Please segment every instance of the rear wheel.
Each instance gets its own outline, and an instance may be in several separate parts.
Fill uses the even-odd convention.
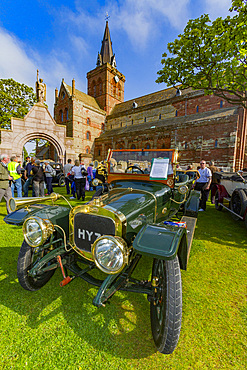
[[[232,195],[230,203],[230,209],[237,214],[243,217],[247,206],[247,197],[243,189],[238,189],[240,190],[235,190]],[[235,215],[231,213],[232,218],[237,221],[238,221],[241,219]]]
[[[64,187],[65,185],[65,178],[66,177],[62,176],[59,178],[58,185],[60,187]]]
[[[221,211],[222,211],[223,208],[222,205],[219,204],[219,190],[217,189],[215,193],[215,206],[216,210]]]
[[[25,289],[31,291],[37,291],[47,283],[53,275],[55,271],[55,269],[48,271],[38,275],[34,278],[29,276],[28,272],[40,258],[42,258],[44,252],[35,254],[34,252],[34,248],[30,247],[24,240],[19,253],[17,267],[17,275],[20,285]]]
[[[152,274],[152,281],[155,286],[155,294],[153,299],[150,304],[150,308],[151,326],[153,338],[158,351],[164,354],[169,354],[173,352],[177,345],[180,333],[182,316],[182,289],[180,267],[177,255],[174,260],[166,260],[166,261],[155,259],[154,258]]]

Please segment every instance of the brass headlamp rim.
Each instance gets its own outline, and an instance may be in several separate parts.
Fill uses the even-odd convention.
[[[124,267],[128,264],[129,256],[129,250],[126,241],[122,238],[118,236],[106,235],[104,235],[96,239],[92,246],[92,254],[94,261],[95,264],[99,269],[105,273],[110,274],[116,274],[122,271]],[[123,257],[123,263],[121,267],[117,270],[111,271],[103,267],[102,266],[98,261],[95,254],[95,250],[98,242],[103,239],[113,240],[112,241],[119,247],[122,253]]]
[[[33,216],[28,218],[24,221],[23,226],[23,228],[22,226],[24,238],[28,245],[35,248],[43,244],[54,231],[54,226],[50,220],[48,219],[43,219],[37,216]],[[28,237],[27,236],[26,229],[26,225],[29,220],[34,220],[37,222],[41,229],[41,241],[37,244],[31,243]]]

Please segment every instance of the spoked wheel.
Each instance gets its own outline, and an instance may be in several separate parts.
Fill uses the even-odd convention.
[[[243,217],[245,210],[247,206],[247,197],[243,189],[238,189],[240,190],[235,190],[232,195],[230,203],[230,209],[237,214]],[[237,221],[238,221],[241,219],[235,215],[231,213],[232,218]]]
[[[216,210],[221,211],[222,211],[223,208],[222,205],[219,204],[219,192],[220,191],[216,190],[215,195],[215,206]]]
[[[59,178],[58,185],[60,187],[64,187],[65,185],[65,178],[66,177],[62,176]]]
[[[17,267],[17,275],[20,285],[25,289],[31,291],[37,291],[47,283],[53,275],[55,271],[55,269],[45,272],[41,274],[34,278],[28,275],[28,272],[34,265],[39,259],[44,256],[40,253],[34,254],[34,248],[30,247],[24,240],[19,253]]]
[[[164,354],[169,354],[173,352],[177,345],[180,333],[182,316],[182,289],[180,268],[179,263],[177,255],[174,260],[169,260],[165,261],[154,258],[152,274],[152,281],[155,286],[155,294],[154,299],[150,304],[151,328],[154,341],[158,351]]]

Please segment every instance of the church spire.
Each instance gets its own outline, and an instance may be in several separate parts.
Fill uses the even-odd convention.
[[[98,53],[97,61],[96,65],[99,66],[104,65],[102,64],[108,63],[112,65],[112,66],[116,68],[116,65],[115,54],[113,54],[112,44],[111,40],[110,33],[108,25],[108,20],[107,20],[103,39],[102,42],[101,51],[102,52]]]

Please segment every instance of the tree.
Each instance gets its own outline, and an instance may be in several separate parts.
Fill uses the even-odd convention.
[[[163,68],[157,72],[159,76],[156,82],[160,83],[164,82],[169,86],[174,86],[177,84],[182,84],[182,88],[204,89],[206,94],[213,94],[223,98],[232,104],[239,104],[246,108],[247,106],[247,0],[232,0],[232,6],[229,10],[234,14],[231,16],[227,16],[224,20],[220,17],[212,22],[206,13],[199,18],[189,21],[184,29],[184,33],[179,35],[175,41],[168,44],[167,48],[172,56],[168,57],[165,52],[161,61]]]
[[[24,84],[19,83],[12,79],[0,79],[0,128],[4,128],[8,129],[11,128],[11,117],[22,118],[25,116],[37,100],[32,88]]]

